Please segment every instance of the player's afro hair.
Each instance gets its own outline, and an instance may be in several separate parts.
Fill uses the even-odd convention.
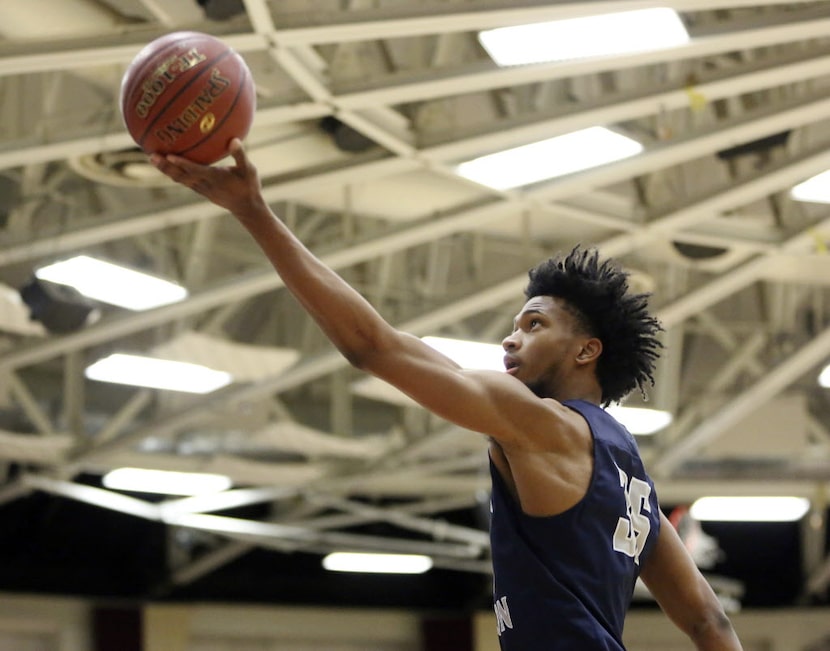
[[[606,406],[612,402],[619,401],[637,387],[645,396],[646,384],[653,385],[654,365],[662,346],[657,337],[662,328],[658,320],[648,313],[648,294],[629,294],[628,274],[610,260],[600,262],[598,251],[577,246],[567,255],[557,254],[529,271],[529,283],[525,290],[526,297],[549,296],[561,298],[576,318],[579,325],[588,334],[601,340],[604,348],[597,365],[597,376],[602,392],[602,403]]]

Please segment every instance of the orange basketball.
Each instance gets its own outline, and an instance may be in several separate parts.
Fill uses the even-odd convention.
[[[137,144],[147,153],[177,154],[199,163],[208,164],[223,158],[227,153],[229,143],[235,137],[242,139],[247,135],[253,120],[256,104],[255,89],[251,73],[243,58],[234,50],[217,38],[207,34],[189,31],[166,34],[146,45],[129,65],[122,80],[120,95],[120,107],[126,128]]]

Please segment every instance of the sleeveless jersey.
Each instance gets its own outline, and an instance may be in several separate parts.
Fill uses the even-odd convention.
[[[583,415],[592,431],[594,464],[592,477],[586,493],[580,502],[563,513],[548,517],[529,516],[523,513],[491,461],[492,487],[490,536],[494,579],[494,605],[501,649],[505,651],[566,651],[623,650],[622,634],[625,617],[641,567],[652,549],[659,533],[660,513],[654,486],[645,471],[633,436],[601,407],[584,401],[565,401],[565,405]]]

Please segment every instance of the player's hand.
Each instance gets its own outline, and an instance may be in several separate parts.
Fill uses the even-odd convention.
[[[150,162],[166,176],[202,195],[215,204],[228,210],[241,219],[254,216],[266,206],[261,193],[261,183],[256,169],[247,156],[240,140],[235,138],[230,142],[229,151],[234,160],[234,164],[229,166],[204,165],[193,162],[183,157],[171,154],[166,155],[154,154],[150,155]]]

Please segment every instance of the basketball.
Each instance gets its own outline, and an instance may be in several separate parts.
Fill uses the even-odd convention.
[[[242,139],[246,136],[253,121],[256,105],[255,87],[250,70],[242,57],[218,38],[200,32],[182,31],[165,35],[151,42],[140,51],[129,65],[122,79],[119,102],[124,124],[135,142],[145,153],[176,154],[198,163],[210,164],[226,156],[230,141],[236,137]]]

